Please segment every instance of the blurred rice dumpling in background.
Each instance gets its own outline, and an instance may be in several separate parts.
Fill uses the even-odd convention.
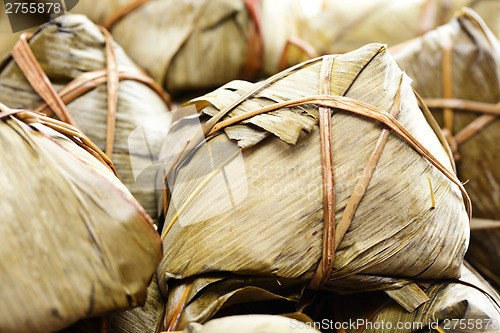
[[[147,1],[121,0],[109,2],[98,0],[86,0],[79,3],[74,11],[87,15],[96,22],[102,24],[110,30],[116,40],[135,61],[151,74],[154,79],[172,93],[178,93],[182,91],[214,88],[237,78],[250,79],[277,73],[281,63],[286,64],[297,63],[314,55],[314,50],[296,38],[298,34],[296,22],[299,9],[297,1],[279,0],[158,0]]]
[[[500,44],[478,15],[469,9],[465,9],[453,18],[450,23],[428,33],[418,39],[395,47],[391,51],[399,65],[413,80],[412,87],[422,96],[443,129],[457,160],[457,174],[460,179],[468,182],[465,186],[474,204],[473,215],[480,218],[500,219],[500,170],[498,166],[500,131],[500,122],[496,120],[500,112],[500,73]]]
[[[375,42],[386,43],[390,47],[419,36],[437,27],[446,23],[453,17],[454,13],[464,7],[469,7],[476,11],[490,27],[496,36],[500,36],[500,1],[493,0],[371,0],[321,0],[317,1],[304,1],[303,6],[311,12],[301,16],[298,24],[300,28],[299,36],[313,46],[318,53],[323,54],[348,52],[367,43]],[[315,4],[315,8],[311,8],[311,2]]]
[[[2,171],[0,175],[0,206],[2,213],[0,220],[0,274],[2,282],[0,288],[0,332],[51,332],[64,327],[82,318],[136,306],[146,301],[146,288],[162,255],[160,239],[149,216],[115,176],[113,164],[93,143],[74,127],[50,118],[28,111],[10,109],[0,104],[0,161]]]
[[[425,102],[431,109],[447,138],[453,151],[456,161],[458,178],[466,182],[465,187],[470,195],[473,205],[473,216],[480,218],[471,220],[471,244],[467,257],[471,264],[493,282],[496,287],[500,287],[500,272],[497,267],[500,257],[500,235],[499,231],[500,221],[500,170],[498,166],[500,153],[498,142],[500,138],[500,104],[500,43],[477,14],[469,9],[464,9],[447,24],[427,33],[422,37],[395,47],[392,50],[398,63],[413,79],[413,88],[424,97]]]
[[[420,110],[410,86],[410,80],[398,67],[383,45],[371,44],[350,53],[319,58],[298,65],[257,84],[241,81],[232,81],[213,92],[188,102],[201,113],[174,122],[160,156],[170,156],[172,160],[165,159],[166,181],[170,191],[162,235],[165,252],[158,271],[158,281],[163,291],[168,291],[167,320],[181,323],[180,328],[192,321],[205,321],[236,291],[248,284],[253,288],[253,299],[285,298],[296,300],[305,286],[315,289],[322,287],[339,292],[357,292],[365,290],[384,290],[408,309],[415,309],[428,298],[412,281],[416,279],[457,278],[467,245],[469,232],[468,198],[461,184],[452,173],[452,161],[437,125]],[[190,142],[177,154],[176,149],[185,137]],[[199,140],[203,133],[208,139]],[[327,159],[334,162],[325,165]]]
[[[154,187],[154,175],[142,178],[141,182],[136,181],[137,176],[157,159],[158,153],[170,123],[170,115],[168,111],[168,98],[158,85],[130,60],[119,46],[113,43],[112,39],[83,15],[67,14],[43,26],[27,42],[19,41],[13,51],[11,57],[6,59],[0,67],[0,101],[12,108],[35,108],[39,111],[49,114],[54,114],[60,119],[77,126],[113,160],[119,177],[153,218],[157,218],[156,203],[156,191]],[[31,69],[38,67],[32,64],[40,63],[39,72]]]

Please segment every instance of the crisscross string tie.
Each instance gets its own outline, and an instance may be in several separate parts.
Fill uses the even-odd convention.
[[[49,79],[38,62],[27,41],[29,36],[23,34],[12,52],[13,58],[37,94],[42,98],[43,102],[34,108],[34,112],[40,112],[50,115],[55,114],[60,120],[78,128],[76,123],[67,109],[66,105],[87,92],[103,84],[107,84],[107,116],[105,153],[112,158],[116,125],[116,116],[118,101],[118,83],[122,80],[132,80],[146,85],[158,95],[171,111],[173,106],[169,95],[145,73],[137,68],[118,66],[114,50],[114,43],[111,35],[106,29],[101,27],[101,31],[105,37],[106,49],[106,69],[102,70],[91,71],[81,74],[71,81],[57,92],[56,92]]]
[[[66,105],[58,94],[37,60],[27,41],[27,35],[23,33],[12,51],[12,56],[26,78],[35,91],[44,101],[56,115],[59,119],[78,128],[78,126],[69,112]],[[108,100],[106,138],[106,146],[105,151],[111,159],[112,154],[116,121],[116,112],[118,97],[118,87],[117,68],[112,37],[104,28],[100,28],[106,40],[106,58],[107,84]]]
[[[27,41],[29,38],[28,34],[24,33],[20,37],[19,41],[16,43],[12,51],[12,57],[34,90],[45,102],[60,120],[78,128],[76,123],[57,93],[48,77],[43,70],[29,46]]]

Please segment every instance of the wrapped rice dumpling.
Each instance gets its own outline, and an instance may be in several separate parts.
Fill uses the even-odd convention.
[[[157,271],[160,288],[166,292],[167,285],[179,285],[180,292],[169,291],[169,301],[175,318],[181,318],[189,299],[203,300],[203,293],[219,279],[226,279],[227,288],[217,287],[202,308],[217,308],[220,298],[227,298],[247,280],[255,279],[254,289],[259,289],[254,301],[264,297],[297,298],[303,288],[316,289],[325,288],[341,292],[384,289],[408,308],[413,309],[428,299],[412,282],[416,279],[457,278],[468,242],[469,202],[465,190],[452,171],[452,160],[446,149],[446,144],[429,112],[420,110],[410,86],[410,80],[398,67],[383,45],[371,44],[351,53],[317,58],[300,64],[259,83],[233,81],[211,93],[188,102],[184,110],[187,116],[173,123],[160,155],[165,174],[162,178],[168,190],[162,203],[166,212],[162,235],[165,246],[165,258]],[[408,289],[413,290],[412,297],[397,297]]]
[[[2,212],[0,238],[0,332],[51,332],[61,329],[82,318],[101,315],[111,311],[133,307],[145,302],[146,290],[162,255],[161,241],[148,215],[116,177],[112,163],[91,141],[75,128],[59,121],[32,112],[10,109],[0,104],[0,161],[2,171],[0,175],[0,208]]]
[[[310,43],[320,54],[338,53],[347,52],[372,42],[384,43],[393,46],[419,36],[447,22],[454,14],[464,6],[471,7],[481,15],[496,35],[500,37],[500,22],[498,18],[500,14],[500,2],[495,0],[413,0],[409,1],[393,0],[323,0],[321,8],[315,15],[303,15],[299,23],[300,29],[299,36]]]
[[[464,266],[462,270],[462,276],[459,280],[451,281],[439,281],[429,282],[425,288],[425,293],[429,295],[430,301],[420,307],[412,313],[407,312],[400,306],[383,295],[375,293],[331,297],[321,304],[319,317],[332,319],[323,322],[328,324],[321,327],[323,332],[341,332],[333,328],[343,326],[344,332],[389,333],[446,332],[498,332],[500,328],[500,298],[487,282],[469,266]]]
[[[97,0],[86,0],[79,3],[75,11],[86,15],[109,29],[115,38],[136,63],[148,71],[154,79],[168,91],[175,94],[182,91],[214,88],[227,82],[239,78],[248,79],[263,73],[267,75],[277,73],[282,59],[286,63],[294,62],[295,56],[299,59],[296,63],[310,57],[313,51],[291,36],[296,36],[296,26],[294,22],[294,1],[284,0],[159,0],[151,1],[123,0],[108,2]],[[290,47],[296,52],[284,52]]]
[[[170,121],[167,104],[169,100],[151,78],[147,76],[128,58],[120,47],[113,43],[108,33],[101,30],[84,16],[67,14],[39,28],[28,41],[22,39],[16,44],[11,57],[7,58],[0,67],[0,101],[13,108],[34,108],[47,114],[55,114],[59,119],[79,127],[86,135],[111,157],[116,167],[119,177],[152,217],[156,219],[156,193],[154,187],[154,178],[143,177],[141,183],[135,182],[138,175],[155,161]]]
[[[500,123],[497,119],[500,114],[500,108],[497,104],[500,100],[500,44],[483,22],[472,10],[465,9],[448,24],[426,34],[418,39],[394,49],[395,59],[403,70],[414,79],[412,86],[424,99],[426,103],[432,110],[438,122],[443,128],[457,159],[457,173],[460,179],[467,182],[465,186],[472,199],[475,217],[498,220],[500,216],[500,169],[498,165],[500,130]]]

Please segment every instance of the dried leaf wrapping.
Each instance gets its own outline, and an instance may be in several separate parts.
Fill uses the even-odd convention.
[[[148,2],[116,22],[110,30],[117,41],[123,47],[133,60],[144,68],[161,84],[170,92],[177,93],[188,90],[213,88],[240,77],[252,77],[263,71],[267,75],[276,73],[288,38],[295,33],[294,14],[292,2],[279,0],[265,1],[223,0],[195,1],[161,0]],[[105,23],[107,18],[123,6],[133,2],[129,0],[115,1],[111,3],[87,0],[80,2],[75,11],[87,15],[96,22]],[[255,6],[255,15],[250,11],[249,6]],[[263,43],[262,53],[256,44]],[[254,29],[260,29],[260,36]],[[299,60],[304,54],[298,54]],[[257,21],[258,28],[254,28]]]
[[[299,23],[300,29],[299,36],[310,43],[320,54],[341,53],[350,51],[368,43],[375,42],[384,43],[393,46],[419,36],[447,22],[456,12],[465,6],[473,8],[481,15],[496,35],[500,37],[500,23],[498,19],[500,11],[500,5],[499,1],[479,0],[455,0],[451,1],[435,0],[420,0],[410,1],[386,0],[366,1],[360,0],[348,1],[324,0],[320,11],[312,17],[304,14]]]
[[[154,178],[146,177],[140,182],[135,181],[139,174],[156,160],[164,134],[170,123],[167,105],[154,90],[142,82],[127,79],[119,81],[118,90],[118,100],[114,135],[113,158],[120,178],[153,218],[157,218],[156,205],[156,193],[154,187]],[[42,68],[58,90],[76,78],[85,79],[82,75],[91,75],[106,68],[105,38],[100,30],[84,16],[67,14],[42,27],[34,35],[29,41],[29,45]],[[104,151],[107,138],[107,88],[105,79],[93,89],[88,80],[81,80],[92,89],[69,100],[67,108],[82,131]],[[11,59],[0,66],[0,101],[13,108],[36,108],[42,101],[19,68],[15,61]],[[137,74],[141,72],[116,44],[114,48],[118,67]]]
[[[259,276],[300,280],[305,286],[312,277],[322,256],[323,210],[320,143],[317,123],[319,98],[312,101],[256,115],[209,135],[167,178],[170,194],[163,232],[166,258],[158,268],[159,285],[163,288],[170,279],[195,278],[202,274],[224,272],[230,276]],[[390,134],[368,186],[345,235],[336,249],[333,270],[325,287],[339,291],[352,291],[399,288],[409,281],[403,278],[458,278],[460,265],[468,243],[468,219],[458,182],[454,183],[412,148],[398,135]],[[345,96],[381,109],[380,114],[388,114],[399,91],[400,98],[398,121],[449,170],[451,163],[449,156],[420,111],[410,87],[410,80],[401,71],[383,45],[372,44],[348,54],[333,56],[332,70],[323,75],[330,77],[330,93],[324,100],[337,100],[335,96]],[[318,95],[322,57],[297,66],[259,84],[237,81],[231,82],[213,92],[187,103],[201,111],[201,116],[185,118],[174,124],[169,133],[177,142],[167,139],[161,153],[167,170],[171,167],[168,157],[176,156],[176,150],[190,128],[206,128],[205,115],[216,115],[220,110],[229,111],[219,124],[253,111]],[[351,113],[355,106],[334,111],[331,121],[336,202],[335,221],[339,221],[384,127],[378,121]],[[432,209],[429,177],[432,181],[437,208]]]
[[[397,49],[395,56],[397,63],[414,79],[413,88],[426,99],[444,98],[489,103],[494,107],[500,100],[500,44],[477,15],[472,10],[464,10],[446,25],[428,33],[419,39]],[[500,124],[493,115],[488,121],[488,125],[467,138],[462,135],[469,126],[486,117],[482,112],[465,111],[459,105],[451,114],[450,126],[445,123],[446,112],[441,109],[432,109],[440,126],[447,128],[453,137],[452,141],[457,145],[457,172],[459,177],[467,182],[465,186],[472,199],[475,217],[491,219],[500,219],[500,170],[497,166],[500,149],[498,145]],[[447,48],[451,52],[447,66],[451,66],[450,74],[446,74],[442,60]],[[445,89],[447,85],[450,91],[446,94]]]
[[[146,288],[162,255],[160,240],[150,218],[128,191],[103,164],[73,142],[85,143],[67,133],[76,131],[55,120],[50,120],[51,128],[60,129],[58,134],[38,120],[40,116],[26,112],[1,119],[0,124],[1,201],[2,218],[0,225],[1,233],[0,274],[2,278],[0,293],[0,332],[51,332],[69,325],[79,319],[142,304],[146,298]]]

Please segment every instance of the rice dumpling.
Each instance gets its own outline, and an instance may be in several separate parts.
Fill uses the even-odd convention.
[[[340,292],[358,292],[364,290],[389,290],[393,298],[415,279],[457,278],[468,242],[470,205],[465,190],[452,171],[452,159],[437,125],[428,112],[419,108],[408,78],[398,67],[383,45],[371,44],[351,53],[317,58],[297,65],[259,83],[232,81],[213,92],[188,102],[185,107],[192,113],[173,123],[160,155],[164,173],[160,180],[168,190],[162,202],[166,216],[162,232],[166,254],[157,271],[160,287],[164,290],[181,279],[185,295],[203,295],[203,288],[189,288],[199,278],[216,274],[229,278],[262,278],[291,280],[311,289],[325,288]],[[426,301],[425,294],[416,292],[413,298],[401,301],[409,310]],[[260,288],[269,293],[280,286],[276,282]]]
[[[146,300],[146,289],[162,256],[161,242],[150,217],[115,176],[113,165],[106,155],[76,128],[51,118],[23,110],[12,110],[0,104],[0,162],[2,171],[0,175],[0,208],[2,212],[0,227],[0,274],[2,281],[0,288],[0,332],[51,332],[61,329],[82,318],[101,315],[109,312],[136,306]]]

